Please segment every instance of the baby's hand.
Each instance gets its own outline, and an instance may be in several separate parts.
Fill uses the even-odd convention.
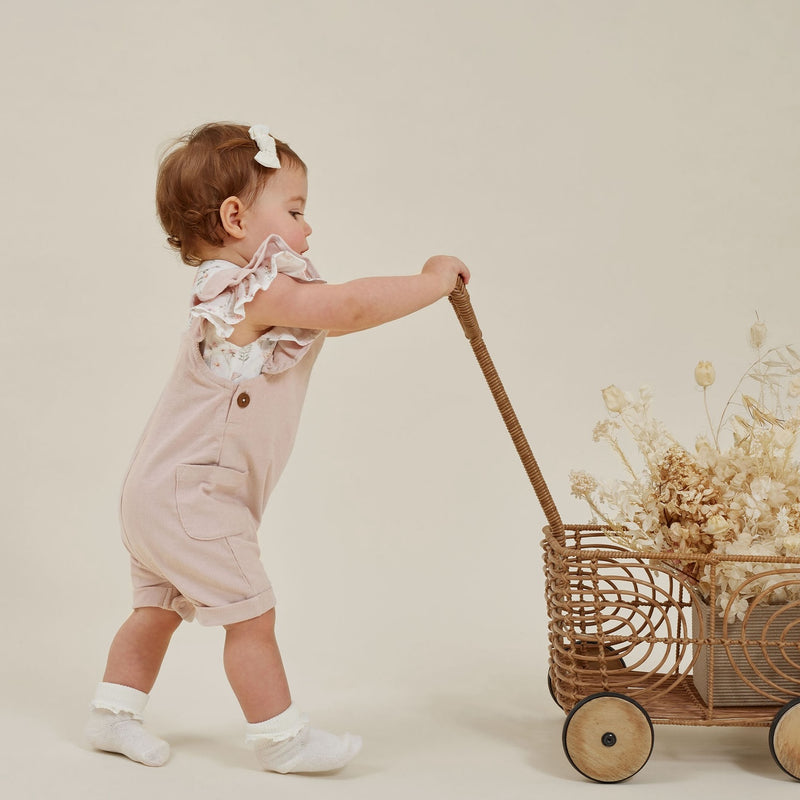
[[[422,273],[435,275],[441,279],[443,288],[443,296],[449,295],[455,289],[458,277],[462,278],[465,284],[469,283],[470,275],[469,268],[459,259],[452,256],[438,255],[430,258],[426,261],[422,269]]]

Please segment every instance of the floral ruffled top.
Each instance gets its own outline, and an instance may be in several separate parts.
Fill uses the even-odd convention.
[[[300,360],[311,343],[320,335],[321,331],[300,328],[272,327],[254,342],[241,347],[226,341],[233,332],[233,326],[245,318],[244,307],[258,291],[267,290],[279,272],[300,281],[324,282],[309,260],[290,249],[278,235],[272,235],[263,242],[245,268],[223,260],[208,260],[199,265],[193,288],[191,318],[202,318],[208,321],[202,347],[204,361],[214,373],[230,381],[237,382],[265,373],[277,373],[286,370]]]

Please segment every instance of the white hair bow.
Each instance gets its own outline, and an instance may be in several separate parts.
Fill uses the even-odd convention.
[[[276,151],[276,144],[274,138],[270,135],[268,126],[260,124],[250,127],[249,132],[250,137],[255,141],[260,151],[254,157],[257,162],[263,166],[270,168],[280,168],[281,164]]]

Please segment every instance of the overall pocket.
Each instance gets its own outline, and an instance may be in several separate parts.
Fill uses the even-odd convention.
[[[246,473],[215,465],[179,464],[176,473],[176,500],[178,513],[182,526],[189,537],[199,540],[213,540],[254,532],[255,522],[246,504]]]

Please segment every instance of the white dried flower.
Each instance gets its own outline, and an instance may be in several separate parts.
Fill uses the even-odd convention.
[[[593,441],[598,442],[605,440],[610,442],[614,440],[616,431],[619,429],[619,425],[614,420],[608,419],[597,422],[593,430]]]
[[[746,598],[739,595],[730,605],[729,613],[735,618],[743,620],[748,610],[748,602]]]
[[[782,507],[779,511],[776,517],[775,535],[778,536],[791,538],[797,535],[792,533],[793,527],[789,512],[786,507]],[[800,547],[800,537],[797,537],[797,541],[796,545]],[[784,545],[786,546],[785,540]]]
[[[596,479],[588,473],[584,471],[572,471],[570,474],[571,494],[578,498],[584,498],[590,496],[596,490],[598,485]]]
[[[751,495],[756,502],[762,502],[766,500],[769,494],[771,485],[771,478],[766,475],[759,475],[752,480],[750,485]]]
[[[795,436],[791,431],[783,428],[774,428],[772,432],[773,441],[777,448],[782,449],[791,449],[794,444]]]
[[[613,413],[618,413],[624,410],[630,404],[625,395],[615,384],[602,389],[602,395],[606,406],[609,411]]]
[[[593,438],[608,445],[622,461],[626,478],[608,482],[596,480],[588,473],[571,473],[573,494],[585,500],[596,518],[611,526],[610,539],[633,550],[663,552],[665,561],[670,562],[669,553],[679,554],[675,566],[697,580],[700,590],[707,598],[714,587],[721,610],[730,600],[733,615],[742,618],[751,600],[766,592],[773,602],[800,602],[800,580],[775,587],[768,574],[770,566],[748,560],[755,556],[800,557],[800,463],[793,453],[800,435],[800,403],[786,398],[800,398],[800,353],[787,346],[763,352],[767,328],[759,321],[750,328],[749,338],[759,357],[744,373],[737,389],[758,384],[752,396],[742,391],[725,406],[718,424],[714,424],[705,408],[710,433],[697,439],[694,455],[684,448],[651,413],[651,392],[645,388],[631,396],[612,384],[601,391],[611,417],[594,427]],[[703,390],[715,383],[715,369],[709,361],[698,362],[694,379]],[[636,446],[643,470],[629,460],[620,442],[620,434]],[[710,553],[733,557],[712,567],[692,555]],[[727,448],[722,441],[722,433],[733,434]]]
[[[698,385],[704,388],[712,385],[715,380],[715,371],[711,362],[707,361],[699,361],[694,372],[695,379]]]
[[[654,393],[652,388],[648,385],[642,385],[639,390],[639,395],[640,401],[644,409],[648,409],[652,403]]]
[[[751,325],[749,332],[749,340],[751,345],[754,349],[758,349],[763,345],[766,340],[767,334],[767,327],[762,321],[757,321]]]
[[[785,537],[783,540],[783,545],[787,553],[794,556],[800,554],[800,535],[794,534]]]
[[[726,533],[731,527],[730,523],[723,516],[716,514],[709,518],[706,524],[705,529],[706,534],[713,537],[718,537]]]

